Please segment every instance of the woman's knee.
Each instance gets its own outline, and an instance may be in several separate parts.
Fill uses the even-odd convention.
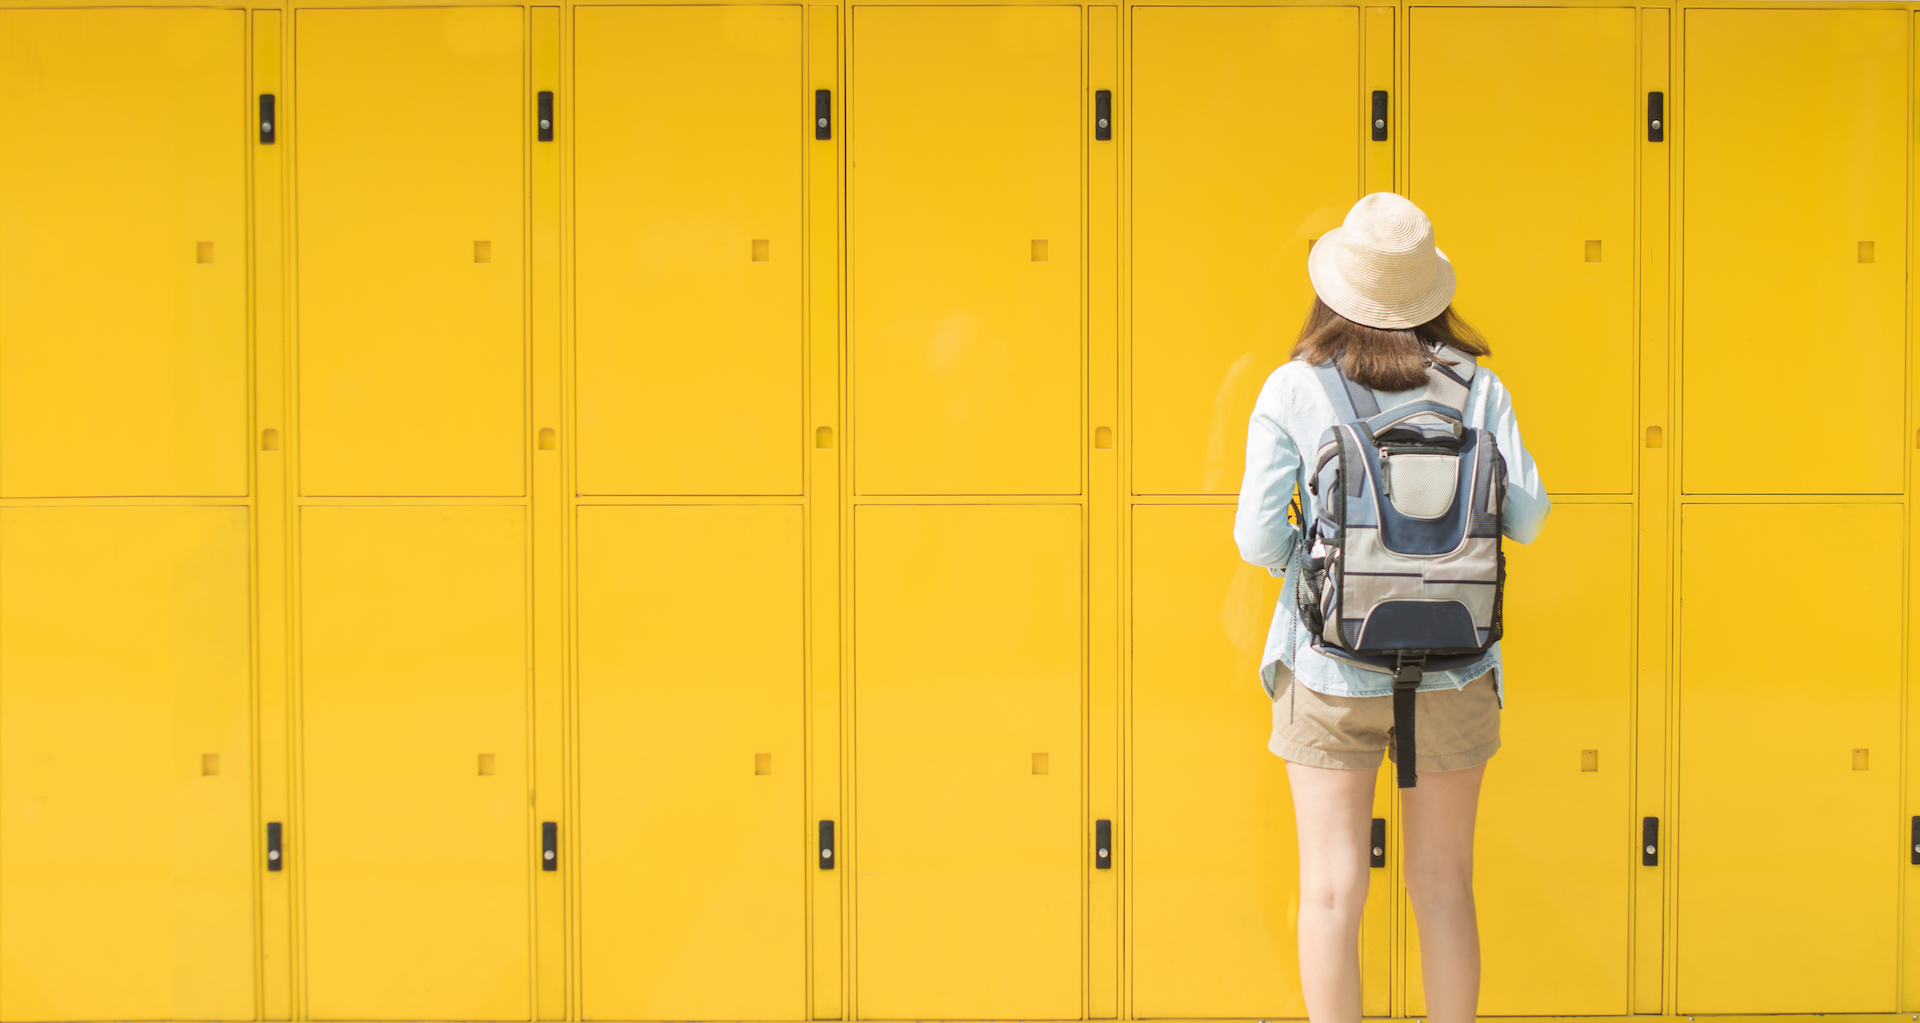
[[[1367,869],[1354,870],[1344,866],[1302,874],[1302,904],[1343,913],[1358,913],[1366,900],[1370,878]]]

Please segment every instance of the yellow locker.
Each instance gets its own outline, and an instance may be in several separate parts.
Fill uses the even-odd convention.
[[[0,510],[0,1021],[254,1019],[253,840],[247,511],[243,508],[15,508]]]
[[[1623,504],[1563,504],[1554,510],[1544,539],[1527,546],[1509,545],[1503,650],[1506,705],[1502,712],[1502,748],[1487,768],[1476,830],[1475,892],[1481,930],[1483,973],[1480,1007],[1485,1015],[1619,1015],[1627,1013],[1630,888],[1638,831],[1632,812],[1632,688],[1634,681],[1634,508]],[[1408,920],[1410,1013],[1424,1013],[1416,933]]]
[[[308,507],[300,515],[302,758],[305,827],[289,853],[292,870],[304,869],[307,1014],[316,1020],[529,1019],[530,778],[525,736],[528,683],[525,511],[509,507]]]
[[[1679,789],[1672,862],[1677,873],[1678,1011],[1685,1013],[1890,1012],[1894,1010],[1899,891],[1907,841],[1899,811],[1903,524],[1901,505],[1688,505],[1681,517],[1679,656]],[[1826,607],[1845,619],[1844,657],[1821,663],[1800,656],[1782,637],[1806,637],[1809,618]],[[1803,569],[1773,557],[1797,538],[1833,539]]]
[[[1238,490],[1252,404],[1272,369],[1286,361],[1312,300],[1305,258],[1310,241],[1340,222],[1359,193],[1362,124],[1357,8],[1207,7],[1133,7],[1133,91],[1117,116],[1117,139],[1129,138],[1132,158],[1132,489],[1141,494],[1231,494]]]
[[[1682,383],[1684,489],[1694,493],[1894,493],[1903,489],[1908,143],[1908,12],[1892,10],[1690,10],[1685,13],[1685,88],[1678,128],[1683,135]],[[1759,443],[1754,417],[1786,393],[1816,395],[1825,407],[1846,410],[1844,440],[1809,430],[1769,430]]]
[[[1092,132],[1082,113],[1080,8],[1074,7],[861,7],[854,9],[850,101],[852,405],[856,489],[865,494],[1073,494],[1081,489],[1081,144]]]
[[[578,490],[588,494],[799,494],[803,455],[801,161],[811,122],[811,96],[803,89],[800,6],[664,6],[581,8],[576,14],[577,147],[575,153]]]
[[[1495,353],[1488,363],[1515,392],[1528,443],[1556,493],[1626,493],[1632,491],[1635,448],[1635,158],[1645,136],[1636,90],[1635,12],[1629,8],[1521,9],[1422,8],[1410,11],[1407,194],[1434,219],[1437,242],[1458,269],[1457,310],[1486,335]],[[1579,393],[1580,401],[1554,400]]]
[[[1131,716],[1132,728],[1131,815],[1118,849],[1130,873],[1133,1014],[1139,1018],[1305,1017],[1297,969],[1298,868],[1293,814],[1284,761],[1266,749],[1272,714],[1257,673],[1281,580],[1240,561],[1231,537],[1233,508],[1218,506],[1140,506],[1133,511]]]
[[[866,506],[855,511],[855,812],[850,863],[855,872],[857,1019],[1080,1019],[1082,892],[1093,833],[1081,811],[1082,523],[1077,506]]]
[[[296,89],[290,125],[296,165],[300,486],[314,495],[519,495],[525,491],[525,143],[532,132],[524,89],[524,11],[518,7],[374,10],[300,10],[295,17]]]
[[[0,11],[0,294],[0,496],[242,495],[247,488],[245,156],[250,124],[245,81],[244,15],[241,11],[96,9]]]
[[[804,587],[802,510],[798,507],[589,507],[579,510],[579,614],[581,955],[584,1018],[620,1020],[717,1019],[789,1020],[805,1018],[805,884],[812,862],[803,802]]]

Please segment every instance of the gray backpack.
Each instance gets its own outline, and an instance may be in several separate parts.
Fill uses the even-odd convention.
[[[1376,393],[1347,379],[1334,361],[1314,367],[1339,420],[1325,435],[1306,485],[1317,501],[1314,521],[1301,531],[1296,607],[1317,651],[1337,661],[1393,675],[1393,714],[1399,787],[1415,786],[1414,695],[1424,671],[1463,668],[1479,659],[1502,636],[1501,609],[1505,570],[1500,538],[1507,472],[1491,432],[1465,426],[1463,412],[1476,366],[1471,358],[1449,350],[1429,361],[1427,386],[1419,399],[1382,411]]]

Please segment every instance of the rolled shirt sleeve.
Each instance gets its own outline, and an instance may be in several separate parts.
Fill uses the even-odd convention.
[[[1246,465],[1234,521],[1234,536],[1243,559],[1276,575],[1284,573],[1295,541],[1296,529],[1288,520],[1287,508],[1295,492],[1302,460],[1292,438],[1282,426],[1284,387],[1281,374],[1276,373],[1265,383],[1249,422]]]

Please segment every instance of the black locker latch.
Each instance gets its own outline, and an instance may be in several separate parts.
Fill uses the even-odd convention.
[[[814,92],[814,139],[819,140],[829,140],[833,137],[831,127],[832,121],[831,115],[832,107],[830,90],[820,89]]]
[[[1920,866],[1920,815],[1912,818],[1911,826],[1910,845],[1911,864]]]
[[[1110,141],[1112,137],[1112,90],[1096,90],[1095,95],[1095,139],[1099,141]]]
[[[1384,90],[1376,90],[1371,93],[1371,107],[1370,128],[1372,141],[1384,141],[1388,139],[1388,92]]]
[[[549,142],[554,140],[554,93],[550,91],[537,92],[537,141]]]
[[[819,833],[819,840],[818,863],[820,869],[834,869],[834,857],[835,833],[834,822],[830,820],[821,820],[818,825]]]
[[[1659,837],[1659,822],[1657,817],[1644,817],[1643,822],[1641,849],[1641,862],[1643,866],[1658,866]]]
[[[1095,865],[1097,869],[1110,869],[1113,861],[1112,850],[1112,825],[1110,820],[1101,819],[1095,821]]]
[[[1647,105],[1647,141],[1652,142],[1662,142],[1664,138],[1665,119],[1664,110],[1664,93],[1657,92],[1648,92]]]
[[[1370,843],[1370,855],[1369,864],[1371,868],[1383,868],[1387,865],[1386,854],[1386,820],[1382,818],[1373,818],[1371,822]]]
[[[274,144],[276,136],[276,102],[274,94],[262,94],[258,96],[259,118],[259,140],[261,144]]]
[[[558,845],[557,822],[548,821],[541,824],[541,869],[545,871],[558,871]]]
[[[283,852],[283,828],[281,822],[270,822],[266,824],[267,870],[271,872],[277,872],[282,870],[284,861]]]

